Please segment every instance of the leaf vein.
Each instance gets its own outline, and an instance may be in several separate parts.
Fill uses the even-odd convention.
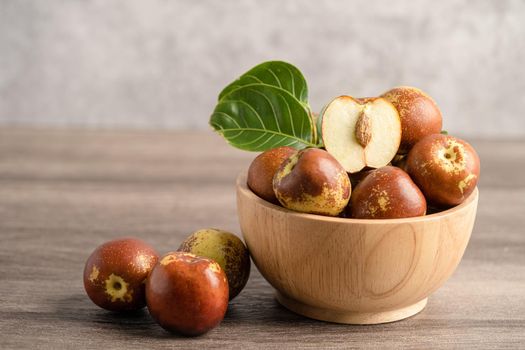
[[[274,118],[275,119],[278,131],[281,132],[280,124],[277,118],[277,115],[273,105],[268,97],[263,93],[259,91],[253,89],[249,89],[252,91],[264,97],[264,98],[268,103],[269,104],[273,114]]]
[[[261,132],[273,134],[285,137],[296,140],[296,141],[309,146],[311,147],[315,147],[316,145],[306,140],[286,134],[279,132],[267,129],[263,130],[263,129],[250,128],[246,128],[240,127],[242,128],[236,128],[224,129],[224,131],[236,131],[241,130],[246,131]]]
[[[290,124],[292,128],[292,134],[297,137],[297,135],[296,135],[293,121],[292,116],[291,109],[288,103],[284,97],[280,95],[279,95],[284,102],[286,104],[290,121]]]
[[[267,128],[262,119],[259,113],[253,107],[245,101],[241,100],[228,100],[228,102],[237,102],[245,105],[252,110],[255,115],[256,115],[258,119],[261,124],[261,126],[265,129]]]
[[[237,126],[237,127],[242,128],[242,127],[237,121],[237,120],[228,114],[224,112],[218,111],[213,112],[216,114],[223,115],[228,118],[232,120]]]
[[[280,88],[284,88],[283,87],[280,80],[276,74],[275,74],[271,68],[268,68],[268,70],[273,76],[276,80]]]
[[[242,131],[240,131],[236,134],[233,136],[228,136],[228,138],[230,141],[235,139],[240,136],[245,132],[241,130]]]
[[[290,67],[284,66],[286,70],[290,73],[291,81],[292,91],[292,95],[296,96],[298,99],[300,99],[300,96],[297,96],[295,94],[295,82],[293,72],[288,68]]]
[[[276,145],[277,145],[281,142],[283,141],[283,137],[282,135],[280,140],[277,140],[277,142],[274,142],[270,148],[271,149],[276,147]]]
[[[261,144],[260,144],[256,147],[260,147],[259,148],[263,146],[265,144],[275,136],[276,136],[276,134],[272,134],[269,138],[265,139],[267,140],[265,141]]]
[[[245,76],[244,74],[244,77],[251,78],[259,82],[259,83],[263,83],[264,85],[264,82],[256,76],[250,74],[246,74]]]
[[[258,141],[263,137],[266,136],[265,133],[262,133],[262,135],[251,141],[250,142],[242,143],[237,144],[237,145],[242,146],[244,146],[252,144]]]

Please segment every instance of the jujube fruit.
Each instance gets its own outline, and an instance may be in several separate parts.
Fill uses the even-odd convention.
[[[121,238],[106,242],[95,249],[86,262],[83,275],[84,286],[87,294],[94,303],[102,308],[113,311],[123,311],[140,309],[146,306],[145,295],[145,281],[158,259],[158,254],[151,246],[141,240],[133,238]]]
[[[463,140],[452,136],[440,134],[434,134],[426,137],[417,143],[408,154],[406,168],[409,174],[425,195],[428,201],[435,205],[447,207],[459,204],[465,200],[475,188],[478,181],[480,169],[480,163],[478,155],[472,146]]]
[[[391,89],[380,96],[393,104],[399,113],[402,131],[401,138],[401,142],[398,153],[406,153],[420,140],[424,137],[431,134],[440,133],[442,126],[442,115],[440,110],[435,101],[427,94],[421,90],[414,87],[404,86]]]
[[[272,183],[274,175],[282,163],[293,154],[297,153],[297,150],[291,147],[285,146],[271,149],[260,154],[253,160],[249,168],[247,178],[247,185],[255,194],[264,199],[275,204],[279,204],[274,192]]]
[[[285,161],[276,173],[273,180],[273,188],[278,199],[283,206],[289,209],[301,212],[325,215],[336,216],[346,207],[351,194],[351,183],[345,170],[332,155],[322,149],[308,148],[300,151]]]
[[[218,263],[226,274],[228,280],[229,290],[229,299],[231,300],[239,294],[246,284],[248,280],[250,272],[250,258],[248,250],[240,238],[229,232],[211,228],[209,229],[202,229],[195,232],[185,239],[180,246],[178,250],[209,258]]]
[[[146,297],[148,309],[153,318],[166,330],[189,336],[201,335],[216,327],[224,318],[228,304],[228,284],[226,275],[218,263],[210,259],[185,252],[172,252],[163,256],[155,266],[146,282]]]
[[[366,167],[376,168],[387,165],[398,151],[401,138],[401,122],[397,109],[384,98],[356,98],[349,96],[340,96],[331,101],[324,109],[322,113],[322,137],[325,148],[343,167],[348,173],[355,173]]]
[[[412,217],[425,215],[427,207],[425,198],[419,189],[414,183],[406,172],[396,167],[390,166],[386,166],[381,168],[374,170],[361,181],[352,192],[350,208],[351,217],[363,219],[383,219]]]

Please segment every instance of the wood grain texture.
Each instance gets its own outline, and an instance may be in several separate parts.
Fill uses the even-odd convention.
[[[461,205],[432,215],[389,220],[349,219],[299,213],[272,204],[256,196],[247,186],[245,172],[237,177],[237,203],[240,228],[255,264],[263,276],[279,292],[277,300],[289,309],[303,315],[325,321],[353,324],[375,324],[395,321],[412,316],[425,306],[427,297],[440,287],[454,272],[462,257],[471,235],[475,219],[478,200],[477,188]]]
[[[120,235],[133,235],[146,240],[162,253],[177,247],[182,239],[194,230],[209,226],[222,228],[240,234],[235,207],[235,179],[239,172],[245,170],[255,155],[234,150],[212,133],[188,133],[22,129],[0,128],[0,349],[39,348],[133,349],[180,348],[263,348],[267,349],[300,348],[521,348],[525,342],[525,189],[523,179],[525,141],[473,142],[481,157],[480,199],[476,223],[462,262],[450,280],[430,297],[424,311],[402,322],[371,326],[347,326],[306,319],[287,311],[274,300],[272,289],[254,268],[246,289],[233,301],[221,326],[199,339],[185,339],[166,333],[151,320],[146,311],[123,317],[98,309],[87,299],[82,286],[82,269],[86,258],[98,244]]]

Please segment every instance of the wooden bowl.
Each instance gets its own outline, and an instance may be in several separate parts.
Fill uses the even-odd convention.
[[[415,218],[372,220],[337,218],[295,212],[272,204],[258,197],[246,186],[246,174],[241,174],[237,180],[237,206],[241,230],[255,264],[266,280],[277,290],[276,297],[281,304],[292,311],[311,318],[339,323],[358,324],[376,324],[404,319],[421,311],[427,303],[427,297],[441,286],[451,275],[459,264],[469,240],[476,216],[478,197],[478,188],[461,204],[443,212]]]

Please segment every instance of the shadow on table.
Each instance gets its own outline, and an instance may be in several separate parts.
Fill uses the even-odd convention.
[[[306,318],[289,311],[278,303],[274,298],[272,293],[265,292],[258,294],[249,293],[239,296],[230,303],[226,316],[220,326],[208,334],[224,336],[233,332],[240,334],[253,332],[255,328],[260,332],[267,333],[287,331],[292,333],[303,332],[307,328],[321,334],[325,332],[331,333],[340,328],[352,332],[352,328],[357,327],[362,331],[366,331],[367,326],[352,326],[329,323]],[[83,328],[99,331],[110,330],[128,338],[140,338],[171,339],[175,338],[186,339],[199,339],[207,336],[195,338],[187,338],[180,335],[168,332],[159,327],[148,313],[147,308],[133,312],[119,313],[107,311],[99,308],[92,303],[85,294],[77,294],[65,297],[59,300],[55,299],[51,301],[56,305],[56,311],[53,316],[65,322],[71,322],[80,323]]]
[[[145,336],[152,334],[158,333],[158,327],[154,321],[150,316],[146,308],[139,310],[120,313],[103,310],[92,303],[84,293],[66,296],[61,299],[49,301],[55,305],[55,311],[54,316],[58,319],[65,322],[73,322],[82,324],[85,327],[98,330],[109,329],[131,334]]]

